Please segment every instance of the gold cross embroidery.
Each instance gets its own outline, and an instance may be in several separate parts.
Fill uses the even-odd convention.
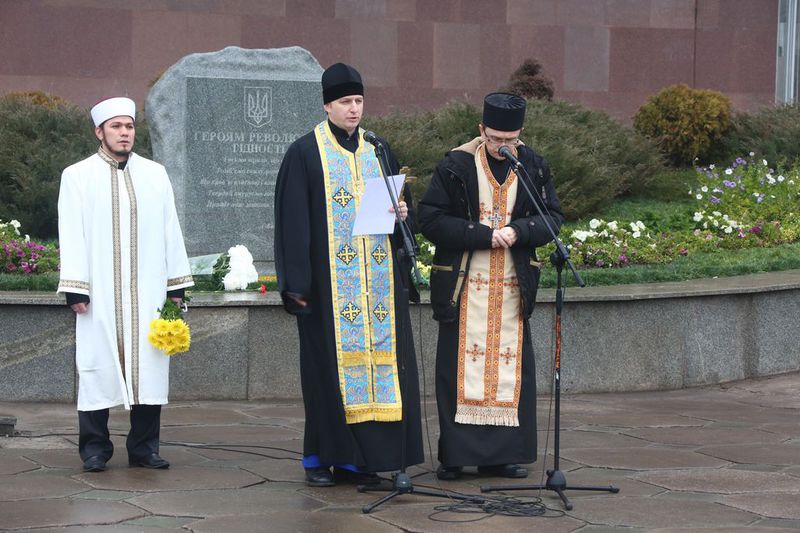
[[[351,302],[348,303],[341,312],[341,315],[347,320],[352,323],[354,322],[356,318],[360,315],[361,312],[359,308]]]
[[[485,352],[481,350],[475,342],[472,348],[466,350],[466,355],[470,356],[473,362],[476,362],[477,358],[485,356]]]
[[[483,285],[489,286],[489,280],[484,278],[480,272],[474,276],[469,278],[469,282],[476,284],[475,290],[480,291]]]
[[[512,293],[519,288],[519,284],[516,276],[512,276],[508,281],[504,281],[503,283],[504,287],[509,288]]]
[[[499,353],[499,357],[504,358],[506,366],[507,365],[509,365],[511,359],[515,359],[516,355],[511,353],[510,348],[511,347],[507,347],[505,352],[500,354]]]
[[[348,265],[357,256],[357,252],[348,244],[350,243],[345,243],[340,249],[337,256],[341,261]]]
[[[377,319],[382,323],[389,313],[380,301],[375,308],[373,312]]]
[[[372,253],[372,256],[379,265],[386,259],[387,255],[386,251],[384,250],[380,244],[378,244]]]
[[[334,202],[335,201],[344,208],[353,198],[353,197],[347,190],[342,187],[340,187],[337,191],[333,197]]]

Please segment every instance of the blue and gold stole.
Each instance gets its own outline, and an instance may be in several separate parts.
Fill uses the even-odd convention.
[[[352,230],[366,179],[382,179],[379,165],[373,146],[361,142],[355,155],[339,146],[326,119],[314,129],[324,174],[334,324],[340,387],[347,424],[371,421],[400,421],[402,416],[402,404],[397,370],[393,273],[393,261],[388,235],[352,236]]]

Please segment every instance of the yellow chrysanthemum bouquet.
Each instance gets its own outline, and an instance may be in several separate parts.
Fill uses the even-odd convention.
[[[149,342],[156,348],[162,351],[169,356],[188,351],[191,343],[191,337],[189,327],[183,319],[182,309],[172,299],[166,298],[163,308],[158,310],[160,314],[159,318],[155,319],[151,322],[148,338]]]

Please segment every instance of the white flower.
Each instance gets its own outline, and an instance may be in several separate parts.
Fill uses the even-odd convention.
[[[733,228],[730,226],[725,226],[724,228],[724,232],[727,234],[729,234],[733,232]]]
[[[592,229],[596,229],[600,226],[602,222],[599,220],[595,218],[591,220],[590,219],[589,226]]]
[[[607,226],[608,228],[613,231],[617,231],[618,227],[618,224],[616,220],[613,221],[609,222],[608,221]]]
[[[591,236],[591,232],[582,230],[575,230],[571,235],[572,238],[577,239],[582,242],[584,242],[587,238]]]
[[[697,200],[701,200],[703,198],[702,194],[697,194],[696,197]]]
[[[767,175],[767,182],[771,185],[775,184],[777,180],[773,177],[771,175]]]
[[[17,220],[11,220],[10,223],[10,225],[14,227],[15,229],[19,229],[21,226],[20,222]]]
[[[635,238],[639,238],[641,234],[638,230],[634,231],[633,230],[632,236]]]
[[[722,213],[718,211],[713,211],[712,214],[713,216],[718,217],[722,215]]]
[[[755,155],[753,151],[751,151],[750,153],[749,151],[749,156],[752,157]]]
[[[697,222],[701,221],[703,218],[703,213],[701,212],[695,212],[693,218],[694,221]]]
[[[25,234],[24,242],[30,242],[30,238],[29,234]]]
[[[710,167],[708,168],[713,170],[715,167],[715,165],[714,164],[710,164],[709,166]]]
[[[656,245],[657,244],[654,243],[650,244],[651,249],[656,249]]]
[[[247,248],[243,245],[236,245],[228,250],[230,270],[223,279],[225,290],[242,290],[246,289],[248,284],[258,280],[258,274],[253,264],[253,257]]]
[[[726,170],[724,171],[726,175],[731,175],[733,172],[734,171],[730,168],[726,168]]]
[[[762,159],[762,162],[764,166],[768,166],[768,163],[766,159]]]
[[[704,185],[704,186],[701,187],[701,191],[704,192],[708,192],[708,187]]]
[[[759,195],[759,193],[758,192],[754,192],[753,195],[754,197],[758,197]]]
[[[792,179],[787,182],[791,185],[794,185],[795,183],[796,182]]]
[[[714,227],[719,227],[719,221],[715,219],[711,221],[713,222],[712,223]]]
[[[785,179],[783,175],[779,175],[777,179],[778,182],[783,182]]]
[[[602,237],[608,237],[609,235],[608,231],[604,229],[598,235]]]

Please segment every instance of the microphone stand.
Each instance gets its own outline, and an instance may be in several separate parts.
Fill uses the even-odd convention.
[[[557,275],[555,330],[554,392],[555,400],[554,449],[554,461],[553,468],[546,471],[547,479],[545,484],[509,486],[481,486],[481,492],[524,490],[549,490],[554,492],[559,496],[567,510],[572,510],[573,506],[565,494],[564,490],[599,491],[606,491],[612,493],[619,493],[619,488],[612,486],[596,486],[568,485],[565,474],[559,469],[560,439],[560,404],[561,382],[561,320],[563,304],[562,272],[564,264],[568,265],[578,286],[584,287],[585,283],[570,260],[568,251],[551,226],[540,205],[544,207],[544,202],[528,172],[510,151],[501,146],[501,153],[512,163],[512,167],[519,173],[521,183],[544,223],[556,246],[556,250],[550,256],[551,263],[556,267]],[[530,187],[526,180],[530,182]]]
[[[413,494],[459,500],[483,502],[484,498],[447,493],[428,489],[414,487],[410,477],[406,471],[407,465],[407,443],[406,439],[407,425],[407,394],[406,359],[408,355],[408,347],[413,345],[408,323],[401,327],[401,334],[406,341],[403,345],[398,361],[401,384],[402,405],[401,428],[401,469],[392,475],[392,488],[362,485],[357,486],[358,492],[381,492],[390,491],[388,494],[362,508],[362,513],[367,514],[384,503],[402,494]],[[375,138],[367,142],[374,145],[381,169],[382,176],[385,182],[403,238],[403,249],[398,251],[398,256],[403,258],[403,254],[411,261],[415,280],[418,286],[422,283],[422,278],[416,263],[416,254],[413,244],[413,237],[409,227],[400,217],[400,211],[397,196],[394,190],[393,184],[389,177],[391,171],[385,148],[379,140]],[[404,288],[405,297],[408,302],[408,288]]]

